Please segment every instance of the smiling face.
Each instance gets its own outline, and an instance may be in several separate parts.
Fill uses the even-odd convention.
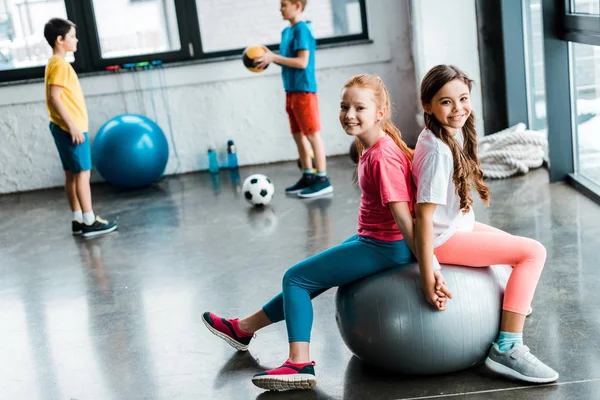
[[[373,90],[357,86],[352,86],[342,90],[339,119],[342,127],[347,134],[354,137],[365,137],[380,131],[380,122],[385,113],[385,108],[380,106],[376,103]]]
[[[429,104],[423,104],[424,111],[428,114],[433,115],[448,132],[452,133],[462,128],[470,115],[472,109],[470,99],[470,93],[469,88],[466,83],[458,79],[454,79],[443,86],[434,96]]]

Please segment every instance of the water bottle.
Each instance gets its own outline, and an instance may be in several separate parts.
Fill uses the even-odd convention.
[[[211,173],[210,175],[211,179],[212,187],[214,195],[217,196],[221,193],[221,186],[220,175],[216,173]]]
[[[209,147],[208,152],[209,165],[209,169],[210,173],[214,174],[219,172],[219,165],[217,157],[217,154],[214,148],[215,147]]]
[[[228,140],[227,145],[228,165],[229,168],[238,168],[238,161],[235,147],[234,142],[233,140]]]

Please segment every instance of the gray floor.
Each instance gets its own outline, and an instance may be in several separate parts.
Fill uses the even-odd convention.
[[[206,331],[199,317],[205,309],[233,317],[253,312],[278,291],[284,270],[294,262],[339,242],[355,232],[359,190],[351,185],[353,170],[347,157],[331,159],[329,169],[336,192],[334,198],[309,201],[286,198],[281,192],[299,173],[293,163],[242,169],[242,177],[254,172],[267,174],[275,183],[277,193],[271,206],[260,213],[250,209],[223,170],[219,190],[206,173],[164,180],[151,189],[121,193],[105,185],[94,186],[96,212],[119,220],[119,232],[89,241],[70,237],[69,213],[60,189],[0,197],[0,399],[405,399],[409,398],[528,399],[600,399],[600,315],[597,304],[600,281],[597,252],[600,247],[600,207],[562,183],[549,186],[545,169],[535,171],[524,177],[492,182],[493,202],[488,210],[477,203],[477,219],[516,234],[537,238],[548,248],[548,262],[533,303],[534,313],[527,321],[525,339],[535,354],[562,373],[558,383],[537,388],[496,377],[481,367],[445,376],[420,378],[396,376],[364,366],[346,349],[335,326],[333,289],[316,299],[312,357],[316,360],[319,384],[313,392],[262,392],[251,384],[250,377],[261,368],[279,366],[287,355],[285,326],[281,324],[260,331],[248,353],[239,353]]]

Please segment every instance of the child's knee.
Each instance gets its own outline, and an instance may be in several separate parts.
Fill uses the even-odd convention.
[[[74,179],[80,180],[85,179],[89,179],[91,172],[90,170],[81,170],[83,171],[73,172],[72,173]]]
[[[539,242],[535,240],[531,239],[527,239],[528,243],[527,244],[527,252],[529,255],[529,257],[539,262],[542,268],[545,262],[547,255],[546,247]]]
[[[313,132],[315,133],[307,134],[306,136],[309,141],[309,142],[313,143],[321,140],[321,137],[320,132]]]
[[[307,272],[311,266],[304,261],[297,264],[288,269],[285,273],[282,279],[282,288],[296,287],[310,291],[316,290],[320,288],[314,281],[314,279],[319,279],[315,276],[308,277]]]
[[[297,281],[298,275],[294,268],[294,267],[287,269],[282,279],[282,286],[285,287],[294,285]]]

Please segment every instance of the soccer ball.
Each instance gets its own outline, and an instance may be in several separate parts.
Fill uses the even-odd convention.
[[[261,206],[269,204],[274,194],[274,187],[269,178],[261,174],[255,174],[248,177],[244,182],[242,187],[242,191],[246,200],[251,204],[255,206]]]

